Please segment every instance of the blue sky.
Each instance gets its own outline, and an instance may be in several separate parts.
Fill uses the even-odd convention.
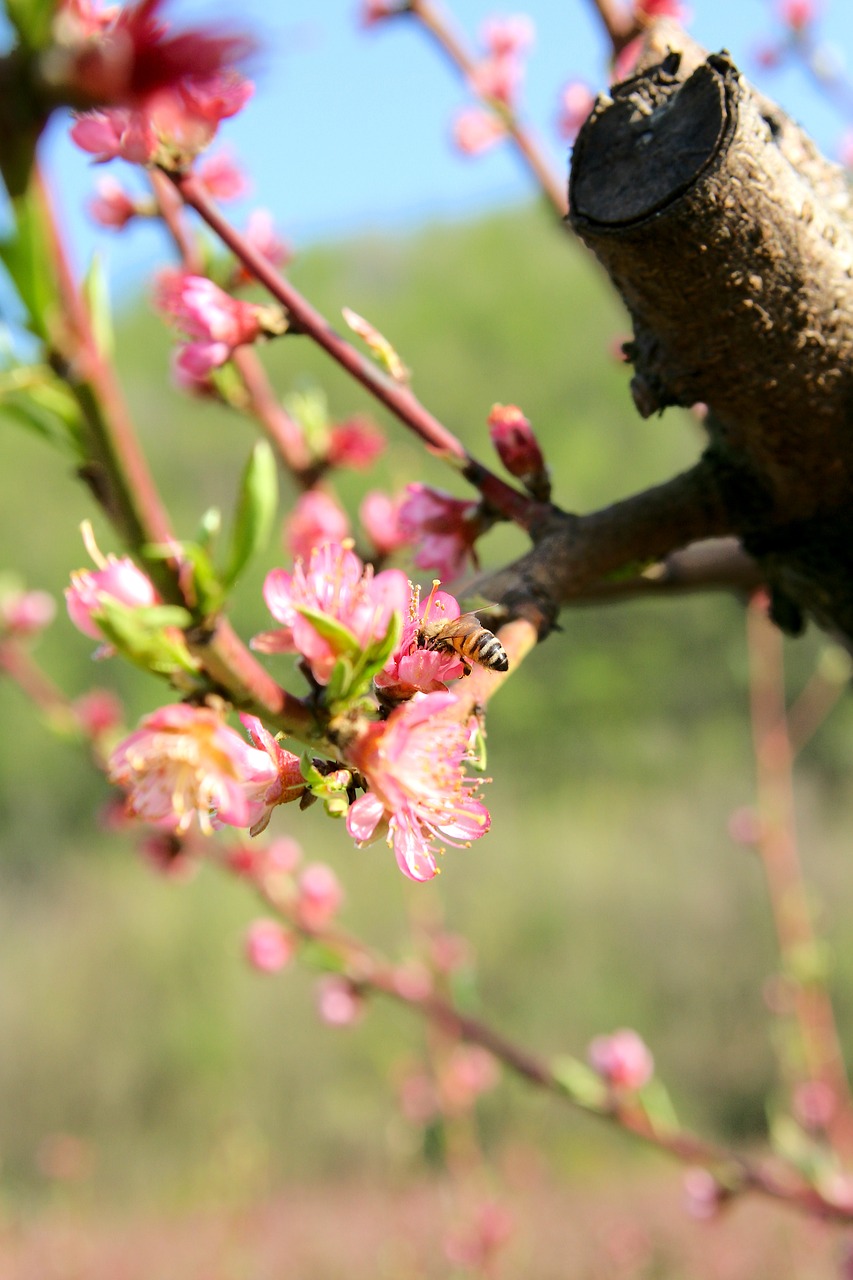
[[[366,231],[401,230],[435,217],[452,218],[523,198],[531,192],[530,180],[508,146],[473,160],[455,155],[448,136],[453,112],[470,101],[464,86],[416,24],[403,18],[363,32],[357,25],[358,0],[196,0],[172,0],[167,11],[177,26],[215,14],[254,32],[260,44],[252,72],[258,91],[245,112],[222,127],[220,139],[238,155],[253,178],[252,198],[230,207],[240,222],[255,204],[272,209],[279,231],[298,247],[323,239]],[[475,39],[482,20],[491,13],[528,12],[537,24],[537,41],[529,61],[525,114],[553,156],[555,166],[565,172],[567,156],[552,127],[560,88],[570,78],[583,77],[595,88],[605,87],[606,49],[589,0],[528,0],[528,4],[494,4],[487,0],[453,0],[449,4],[459,28]],[[834,151],[845,123],[797,67],[771,73],[757,70],[754,50],[777,29],[772,20],[776,0],[693,0],[693,34],[710,49],[728,48],[743,68],[810,129],[822,147]],[[154,228],[133,226],[120,236],[97,230],[84,211],[97,172],[67,140],[67,126],[56,121],[43,150],[48,174],[60,199],[76,265],[82,267],[96,244],[106,245],[109,268],[118,281],[137,280],[163,247]],[[853,60],[853,4],[848,0],[824,0],[819,30],[833,58]],[[136,175],[116,161],[106,169],[132,186]]]

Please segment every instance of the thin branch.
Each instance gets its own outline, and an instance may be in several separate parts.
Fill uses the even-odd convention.
[[[591,0],[592,7],[596,11],[611,45],[615,58],[633,40],[641,34],[644,28],[642,23],[637,19],[635,12],[626,8],[619,0]]]
[[[533,137],[529,127],[523,124],[514,109],[501,105],[500,110],[488,99],[483,100],[492,109],[502,122],[537,183],[560,217],[565,217],[568,208],[566,182],[556,174]],[[405,12],[417,19],[436,41],[451,62],[472,86],[478,65],[439,8],[430,0],[411,0]]]
[[[391,380],[331,327],[324,317],[239,233],[222,216],[194,174],[168,174],[188,205],[196,210],[206,223],[243,264],[287,310],[294,328],[309,337],[411,430],[421,438],[433,452],[455,465],[497,513],[529,530],[541,523],[551,509],[510,486],[471,456],[459,440],[422,405],[408,388]]]
[[[785,709],[781,634],[766,616],[762,601],[753,601],[747,615],[750,668],[750,697],[755,756],[757,765],[760,832],[758,848],[766,878],[784,976],[794,985],[794,1011],[799,1030],[803,1060],[798,1066],[798,1079],[825,1084],[832,1101],[831,1113],[825,1129],[838,1155],[853,1155],[853,1104],[831,1002],[816,961],[821,947],[812,924],[809,895],[804,881],[797,847],[793,779],[793,757]]]

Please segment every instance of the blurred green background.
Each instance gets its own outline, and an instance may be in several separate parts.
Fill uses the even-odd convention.
[[[508,683],[489,713],[492,832],[469,850],[449,850],[437,883],[405,884],[383,844],[361,852],[322,814],[276,811],[271,830],[299,838],[309,859],[329,860],[346,887],[345,925],[394,954],[405,954],[410,913],[435,913],[470,940],[479,958],[479,1006],[503,1031],[537,1051],[582,1053],[592,1035],[630,1024],[650,1043],[683,1119],[725,1139],[748,1141],[761,1135],[775,1067],[761,988],[777,964],[761,872],[754,855],[727,836],[728,815],[753,796],[743,606],[728,596],[577,609]],[[402,1010],[377,1005],[354,1031],[331,1031],[315,1017],[311,977],[296,967],[271,980],[249,972],[242,959],[242,931],[259,909],[245,888],[209,868],[181,885],[158,877],[133,853],[130,841],[97,826],[108,789],[74,746],[53,739],[9,680],[0,685],[0,1204],[36,1207],[57,1194],[45,1153],[58,1134],[83,1139],[92,1164],[76,1194],[116,1205],[192,1204],[296,1180],[370,1174],[383,1179],[417,1167],[418,1140],[398,1117],[388,1079],[423,1043],[423,1029]],[[676,412],[642,423],[629,403],[627,370],[611,354],[627,323],[598,271],[544,209],[530,205],[459,225],[432,224],[412,237],[362,240],[310,251],[291,265],[293,281],[335,321],[344,304],[371,318],[413,368],[415,392],[480,456],[489,459],[486,417],[493,402],[518,403],[535,424],[555,473],[557,502],[579,512],[612,501],[689,465],[703,444],[694,418]],[[182,536],[190,536],[207,506],[231,507],[235,480],[253,440],[252,425],[220,409],[192,402],[169,387],[170,337],[140,297],[119,318],[119,368],[150,462]],[[849,748],[853,711],[845,700],[804,752],[798,768],[799,833],[821,923],[834,949],[833,990],[848,1054],[853,1054]],[[117,549],[65,460],[2,420],[1,564],[60,598],[69,570],[85,563],[78,522],[93,517],[103,551]],[[630,1143],[507,1080],[484,1104],[484,1141],[536,1146],[557,1172],[580,1172],[630,1158]],[[132,723],[164,697],[156,682],[110,661],[93,667],[90,645],[60,613],[37,652],[63,689],[76,696],[95,682],[121,691]],[[375,408],[301,338],[272,344],[263,355],[281,395],[315,383],[325,388],[335,417]],[[393,422],[385,421],[392,444],[377,476],[342,475],[338,489],[353,518],[366,483],[395,486],[418,477],[451,489],[455,481]],[[276,546],[240,583],[232,620],[245,638],[269,625],[259,590],[266,569],[284,558]],[[813,633],[787,647],[791,689],[802,686],[825,642]],[[482,544],[484,563],[498,565],[524,545],[514,531],[500,528]]]

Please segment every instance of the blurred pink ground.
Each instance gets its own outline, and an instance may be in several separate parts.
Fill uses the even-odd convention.
[[[463,1274],[454,1270],[442,1251],[446,1230],[456,1225],[447,1184],[437,1180],[398,1188],[354,1184],[292,1189],[255,1206],[129,1219],[53,1210],[31,1220],[0,1218],[0,1276],[5,1280],[336,1280],[442,1280]],[[851,1233],[817,1223],[754,1199],[737,1204],[713,1224],[692,1221],[684,1212],[678,1171],[629,1182],[558,1186],[529,1172],[501,1197],[516,1221],[516,1231],[489,1275],[502,1278],[534,1277],[538,1280],[783,1280],[837,1280],[843,1273],[842,1260],[851,1244]]]

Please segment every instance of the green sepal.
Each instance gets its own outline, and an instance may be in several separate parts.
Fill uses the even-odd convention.
[[[82,282],[82,289],[89,315],[93,334],[98,351],[103,358],[111,360],[115,350],[115,339],[107,275],[101,255],[96,253],[92,258],[89,268]]]
[[[562,1090],[576,1103],[585,1109],[603,1112],[607,1110],[608,1100],[608,1090],[601,1078],[589,1067],[579,1060],[568,1056],[562,1056],[552,1061],[551,1067],[555,1080]]]
[[[346,961],[339,951],[329,944],[320,941],[314,938],[309,938],[304,941],[300,951],[300,959],[312,969],[335,974],[342,974],[346,972]]]
[[[329,817],[337,818],[344,817],[349,807],[348,790],[352,783],[352,774],[344,765],[330,774],[323,773],[314,765],[312,757],[305,752],[301,759],[301,772],[313,796],[322,801]]]
[[[53,17],[59,0],[6,0],[5,8],[8,18],[15,28],[22,43],[32,50],[40,50],[51,42]]]
[[[163,544],[148,544],[144,549],[145,556],[151,559],[164,560],[174,559],[176,555],[189,562],[192,568],[192,586],[195,608],[198,615],[206,617],[217,611],[223,603],[224,590],[210,556],[205,548],[193,542],[181,542],[176,550],[175,545]]]
[[[398,645],[402,629],[402,620],[399,614],[393,613],[383,637],[373,642],[364,650],[356,649],[353,661],[353,655],[342,656],[338,661],[344,665],[339,673],[337,664],[324,696],[324,705],[330,709],[337,703],[345,701],[349,704],[362,697],[368,692],[376,675],[382,670],[391,654]]]
[[[101,599],[99,609],[91,615],[107,641],[137,666],[156,674],[170,676],[181,671],[194,675],[198,672],[199,666],[187,649],[181,630],[192,623],[192,618],[188,611],[178,606],[160,605],[130,607],[105,594]]]
[[[353,682],[353,665],[347,656],[342,655],[337,658],[329,680],[325,688],[322,698],[324,706],[330,710],[339,706],[337,705],[348,701]]]
[[[255,554],[265,547],[269,539],[278,506],[278,484],[275,458],[268,442],[259,440],[252,450],[242,476],[231,538],[230,551],[222,579],[224,589],[230,587]]]

